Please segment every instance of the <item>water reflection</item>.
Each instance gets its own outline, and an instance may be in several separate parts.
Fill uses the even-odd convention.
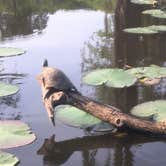
[[[128,133],[120,133],[116,135],[110,135],[112,134],[107,135],[97,136],[86,136],[81,138],[77,138],[69,140],[61,141],[57,142],[54,135],[50,138],[45,139],[43,144],[37,152],[37,154],[45,156],[43,158],[43,165],[51,166],[52,165],[59,165],[64,163],[68,161],[72,154],[77,151],[81,151],[82,155],[82,160],[84,164],[82,165],[96,165],[100,163],[101,165],[126,166],[130,166],[134,165],[134,161],[136,156],[137,156],[137,151],[142,147],[140,146],[144,146],[153,142],[165,142],[165,140],[161,138],[159,139],[151,137],[149,138],[145,136]],[[104,157],[102,153],[99,152],[103,151],[104,155],[108,157],[106,158]],[[104,150],[105,151],[108,151],[109,148],[109,152],[105,154]],[[98,158],[102,159],[102,161],[98,161]],[[105,158],[103,161],[103,157]]]
[[[1,14],[0,15],[0,26],[1,36],[1,40],[3,40],[7,37],[12,37],[20,35],[28,35],[34,33],[41,33],[44,28],[46,27],[48,19],[47,13],[43,13],[39,14],[31,15],[31,13],[27,16],[28,15],[23,16],[11,15],[7,13],[3,13]]]
[[[7,1],[0,0],[0,40],[5,40],[6,37],[11,37],[23,35],[27,35],[35,33],[42,33],[43,29],[45,29],[46,28],[50,13],[54,13],[60,9],[67,9],[65,10],[72,9],[96,9],[107,10],[105,11],[109,12],[112,10],[115,3],[110,0],[106,0],[99,3],[98,1],[89,1],[80,0],[82,1],[75,0],[71,0],[70,2],[66,0],[62,1],[56,0],[35,0],[31,1],[27,0],[21,1],[23,0],[5,0]]]
[[[102,29],[97,32],[93,33],[94,34],[90,37],[89,41],[84,44],[84,48],[81,50],[82,60],[82,72],[86,72],[93,69],[104,67],[109,67],[111,64],[111,60],[113,52],[112,53],[113,47],[113,18],[114,18],[113,14],[107,14],[106,12],[104,20],[104,29]]]
[[[94,45],[95,38],[93,37],[89,42],[84,45],[84,50],[82,57],[82,73],[98,68],[113,67],[118,67],[123,68],[126,64],[134,67],[139,66],[147,66],[153,64],[161,66],[165,66],[165,62],[166,42],[166,33],[159,34],[155,35],[139,36],[141,35],[125,34],[123,31],[124,28],[144,26],[147,25],[160,24],[164,21],[159,19],[156,22],[156,19],[147,19],[140,13],[144,10],[149,8],[148,6],[138,5],[130,3],[128,0],[118,0],[116,6],[114,18],[110,17],[106,17],[112,25],[105,26],[103,36],[105,40],[103,45],[103,39],[98,33],[97,39]],[[92,96],[98,100],[108,104],[114,105],[127,112],[135,105],[139,103],[151,100],[160,99],[166,99],[166,87],[165,78],[158,85],[146,87],[141,85],[137,85],[129,88],[119,89],[108,88],[103,86],[95,88]],[[108,31],[106,27],[112,28],[112,35],[106,32]]]
[[[51,23],[46,30],[50,32],[42,39],[41,35],[37,41],[30,38],[29,42],[21,41],[23,45],[28,47],[30,54],[25,57],[18,57],[19,61],[13,57],[13,58],[22,65],[18,66],[19,71],[26,71],[31,77],[26,80],[26,84],[17,79],[9,79],[8,82],[21,83],[25,91],[21,91],[23,96],[17,95],[0,100],[0,112],[2,119],[21,119],[23,114],[19,112],[19,103],[22,105],[21,109],[25,110],[31,115],[26,120],[31,124],[33,129],[39,134],[37,138],[44,138],[51,133],[56,132],[47,123],[47,119],[40,119],[39,116],[35,117],[34,111],[42,109],[41,102],[37,102],[40,95],[34,80],[32,78],[38,71],[38,63],[42,61],[42,53],[50,59],[53,65],[64,69],[76,78],[80,74],[80,59],[79,55],[80,45],[76,44],[86,42],[82,51],[82,74],[92,69],[107,67],[122,67],[127,64],[134,66],[143,66],[153,63],[164,66],[165,64],[166,40],[165,35],[153,36],[142,38],[142,37],[126,35],[122,32],[123,28],[162,23],[164,25],[164,21],[158,21],[146,18],[143,21],[140,13],[145,7],[139,7],[130,3],[129,0],[120,0],[116,1],[108,0],[62,0],[0,0],[0,40],[5,40],[9,38],[13,40],[13,45],[20,46],[19,42],[15,41],[15,36],[20,37],[35,33],[41,34],[51,19]],[[56,142],[53,137],[45,140],[43,145],[38,152],[43,155],[43,165],[58,165],[62,164],[69,165],[68,162],[73,156],[75,162],[82,162],[81,165],[113,165],[117,166],[150,165],[150,161],[158,155],[157,148],[163,154],[165,146],[164,141],[159,139],[143,137],[143,136],[130,135],[122,137],[114,137],[111,135],[84,137],[70,140]],[[153,99],[166,98],[166,81],[162,80],[161,84],[151,87],[144,87],[140,85],[122,89],[115,89],[102,86],[93,89],[93,97],[102,102],[114,105],[127,112],[137,103]],[[103,22],[104,28],[97,30],[92,34],[92,31],[98,28],[93,28],[87,33],[85,29],[77,30],[77,24],[88,29],[84,24],[88,24],[97,27],[100,22],[82,21],[81,19],[85,20],[90,16],[84,17],[80,17],[78,12],[67,12],[63,11],[73,9],[100,10],[105,11]],[[14,149],[13,152],[19,154],[21,161],[20,165],[40,165],[36,156],[32,153],[36,150],[37,142],[34,147],[24,147],[20,153]],[[82,132],[79,130],[75,130],[70,133],[59,125],[57,127],[61,137],[66,136],[72,137],[76,131]],[[160,164],[160,159],[166,158],[162,156],[156,160],[157,165],[165,165],[165,163]],[[78,15],[78,21],[74,21],[72,16]],[[115,15],[112,13],[117,1],[117,3]],[[66,21],[68,21],[68,28],[63,28]],[[93,17],[99,20],[99,15],[93,15]],[[80,155],[82,160],[79,160],[76,150]],[[71,39],[78,35],[79,40]],[[9,69],[11,63],[5,61],[4,63],[8,64]],[[91,39],[86,40],[91,32]],[[86,14],[87,11],[83,10],[82,15]],[[29,160],[25,154],[31,155]],[[57,35],[55,40],[53,32]],[[45,117],[44,110],[41,114]],[[59,17],[56,21],[57,12]],[[65,19],[62,18],[65,12]],[[67,37],[72,40],[66,40]],[[59,9],[63,9],[58,13]],[[88,91],[87,96],[90,96]]]
[[[18,109],[18,104],[20,101],[21,96],[20,95],[18,92],[17,94],[4,97],[0,97],[0,119],[3,120],[20,120],[22,117],[21,113]],[[0,81],[5,83],[10,84],[18,85],[22,84],[22,79],[26,77],[26,75],[25,74],[11,73],[0,73]]]

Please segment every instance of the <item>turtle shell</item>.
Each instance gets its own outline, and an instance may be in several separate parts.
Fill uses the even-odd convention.
[[[40,76],[42,79],[44,83],[44,85],[46,89],[53,88],[60,91],[63,90],[61,91],[70,90],[76,90],[76,89],[72,83],[62,71],[52,67],[43,67],[43,68],[42,72]]]

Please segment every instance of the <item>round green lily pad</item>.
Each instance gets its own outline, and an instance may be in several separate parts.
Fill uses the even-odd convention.
[[[128,87],[134,84],[136,81],[137,80],[136,77],[129,73],[121,69],[99,69],[95,70],[86,74],[83,78],[83,82],[89,85],[95,85],[93,86],[105,84],[106,86],[110,87],[119,88]]]
[[[55,114],[56,114],[55,116],[64,123],[70,126],[76,127],[85,128],[92,126],[101,122],[101,120],[95,117],[90,114],[83,111],[77,108],[70,105],[61,105],[57,107],[55,107]]]
[[[166,19],[166,11],[164,11],[160,9],[149,9],[151,10],[146,10],[141,13],[146,14],[153,16],[152,17],[160,18],[165,19]]]
[[[0,166],[15,166],[19,161],[19,160],[15,155],[8,153],[0,151]]]
[[[131,0],[131,3],[142,5],[153,5],[153,0]]]
[[[99,69],[92,71],[85,75],[84,76],[82,79],[84,83],[91,85],[97,85],[95,86],[100,85],[101,85],[105,83],[106,81],[107,83],[107,79],[108,75],[110,75],[112,71],[113,70],[107,69]]]
[[[101,123],[95,125],[95,128],[94,126],[93,131],[98,132],[110,132],[114,130],[116,128],[114,126],[106,122],[102,121]]]
[[[0,83],[0,97],[2,97],[11,95],[15,94],[19,91],[19,87],[18,87],[14,85],[8,84],[1,82]]]
[[[151,25],[153,26],[148,26],[149,29],[160,32],[166,32],[166,25]]]
[[[143,34],[141,35],[145,34],[143,35],[157,34],[158,32],[158,31],[151,29],[148,27],[138,27],[134,28],[127,28],[123,30],[124,32],[134,34]]]
[[[162,78],[166,77],[166,67],[162,67],[155,65],[150,65],[152,66],[144,67],[140,67],[132,68],[125,71],[127,72],[134,75],[138,78],[140,79],[141,78],[152,78],[150,79],[157,78]]]
[[[6,120],[8,121],[3,120],[5,121],[0,121],[0,149],[10,148],[15,147],[17,147],[29,144],[33,142],[36,138],[37,137],[33,134],[28,125],[20,121],[12,120]]]
[[[0,57],[6,57],[20,55],[25,53],[25,51],[21,49],[9,47],[0,47]]]
[[[131,110],[131,114],[139,117],[150,117],[153,119],[151,120],[160,121],[166,121],[166,100],[155,100],[157,101],[152,101],[143,103],[136,106]]]

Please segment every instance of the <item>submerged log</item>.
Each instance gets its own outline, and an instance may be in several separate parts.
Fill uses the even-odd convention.
[[[166,122],[156,122],[135,117],[129,114],[124,113],[120,110],[112,106],[103,104],[99,102],[93,100],[83,95],[77,91],[68,91],[60,89],[58,92],[57,86],[55,91],[46,88],[45,84],[47,84],[47,82],[43,82],[43,80],[45,76],[41,73],[38,79],[40,85],[42,90],[43,102],[48,113],[49,117],[51,117],[51,120],[53,120],[53,107],[62,104],[69,104],[81,109],[93,115],[98,118],[115,126],[118,128],[127,128],[141,131],[146,132],[148,132],[156,134],[166,134]],[[52,73],[53,71],[58,69],[53,68]],[[47,79],[44,80],[48,80],[48,77]]]

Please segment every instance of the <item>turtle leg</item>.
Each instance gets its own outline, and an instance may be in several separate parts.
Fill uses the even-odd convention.
[[[60,92],[55,92],[48,97],[44,97],[43,99],[46,110],[48,114],[48,116],[50,120],[53,124],[55,127],[55,112],[54,107],[60,104],[61,104],[65,103],[66,99],[66,96],[63,91],[58,91]]]
[[[55,126],[54,113],[53,102],[52,97],[48,98],[44,98],[44,104],[49,118],[53,125]]]

